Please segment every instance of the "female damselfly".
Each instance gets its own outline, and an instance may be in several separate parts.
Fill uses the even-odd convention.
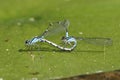
[[[29,47],[29,46],[33,46],[37,44],[35,43],[41,42],[45,42],[49,44],[62,50],[69,51],[71,51],[76,47],[77,43],[76,39],[73,37],[69,36],[67,28],[69,25],[69,21],[67,20],[63,20],[65,21],[54,22],[49,24],[48,28],[44,31],[42,35],[38,36],[35,37],[29,40],[27,40],[25,41],[25,45]],[[55,43],[46,39],[45,38],[46,35],[50,35],[48,34],[54,31],[56,31],[56,28],[58,31],[65,30],[66,35],[64,36],[66,37],[62,38],[62,42],[63,40],[64,44],[68,44],[72,46],[68,48],[67,47],[58,45]]]

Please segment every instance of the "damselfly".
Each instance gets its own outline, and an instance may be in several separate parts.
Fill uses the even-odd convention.
[[[75,38],[73,37],[69,37],[67,27],[68,29],[69,23],[69,21],[67,20],[63,20],[65,21],[54,22],[49,24],[48,28],[43,32],[44,33],[40,35],[33,38],[29,40],[26,40],[25,43],[28,47],[31,46],[33,46],[37,44],[35,43],[41,42],[45,42],[49,44],[62,50],[69,51],[73,50],[76,46],[77,44],[77,42]],[[65,30],[66,35],[65,35],[64,39],[61,40],[64,41],[65,44],[68,44],[73,45],[71,47],[67,48],[68,47],[58,45],[55,43],[46,39],[45,40],[45,36],[49,35],[51,33],[55,32],[57,29],[58,31],[57,32],[59,32]]]
[[[36,45],[36,43],[44,42],[49,44],[62,50],[68,51],[72,51],[77,45],[77,40],[82,40],[92,44],[101,45],[105,45],[103,46],[110,45],[112,44],[112,40],[109,38],[87,38],[77,37],[69,36],[68,31],[69,21],[67,20],[63,20],[65,21],[54,22],[50,23],[48,27],[42,34],[31,39],[30,40],[26,40],[25,43],[26,46],[32,46]],[[46,39],[44,38],[51,33],[55,34],[53,33],[56,32],[62,32],[60,31],[65,31],[65,35],[66,36],[62,37],[62,41],[64,45],[65,46],[61,46],[53,42]]]

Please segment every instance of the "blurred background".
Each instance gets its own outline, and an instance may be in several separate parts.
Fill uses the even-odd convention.
[[[119,51],[120,43],[120,37],[119,39],[120,33],[119,31],[120,27],[120,1],[118,0],[0,0],[0,78],[2,78],[6,80],[26,80],[34,78],[45,80],[59,78],[68,77],[77,75],[88,74],[103,72],[119,69],[120,67],[119,59],[120,53],[119,55],[120,49]],[[112,46],[104,47],[95,46],[87,44],[83,42],[78,41],[78,45],[74,51],[70,52],[66,52],[56,51],[56,49],[55,48],[51,48],[51,46],[44,46],[42,47],[46,49],[43,51],[23,52],[19,52],[19,49],[24,49],[25,48],[24,41],[42,33],[47,27],[50,21],[51,22],[60,21],[66,19],[68,19],[70,22],[69,32],[71,36],[86,37],[99,37],[110,38],[114,41]],[[52,36],[50,39],[54,41],[59,40],[55,36],[53,40]]]

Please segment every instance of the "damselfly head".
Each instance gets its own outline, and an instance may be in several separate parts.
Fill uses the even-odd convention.
[[[29,44],[30,40],[26,40],[25,43],[27,46]]]

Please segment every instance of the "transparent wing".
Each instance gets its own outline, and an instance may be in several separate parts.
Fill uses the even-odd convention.
[[[38,37],[45,36],[43,37],[54,35],[62,32],[67,31],[67,29],[69,25],[69,21],[68,20],[64,20],[64,21],[53,22],[49,24],[48,28],[44,31],[42,35],[41,35]]]
[[[82,40],[90,44],[98,45],[105,46],[109,46],[113,44],[113,42],[111,38],[92,38],[84,37],[86,38],[80,37],[75,38],[78,40]]]

